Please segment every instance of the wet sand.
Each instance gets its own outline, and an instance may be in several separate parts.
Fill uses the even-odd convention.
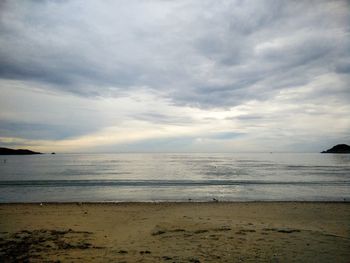
[[[113,204],[103,203],[75,204],[0,204],[0,262],[209,262],[350,262],[350,203],[318,203],[282,202],[258,203],[129,203]]]

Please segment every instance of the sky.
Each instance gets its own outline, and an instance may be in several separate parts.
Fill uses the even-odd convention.
[[[0,147],[27,148],[44,152],[311,152],[319,152],[339,143],[350,143],[350,1],[312,1],[172,0],[31,0],[5,1],[0,1]]]

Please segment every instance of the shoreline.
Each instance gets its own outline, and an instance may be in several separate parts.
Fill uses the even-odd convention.
[[[0,203],[0,262],[40,262],[44,261],[57,262],[207,262],[347,262],[350,257],[350,202],[268,202],[179,202],[156,203],[130,202],[112,203],[108,202],[86,203],[82,202],[52,203]]]
[[[115,205],[123,204],[127,205],[140,204],[241,204],[250,203],[255,204],[253,203],[260,204],[274,204],[272,203],[281,204],[299,203],[301,204],[305,203],[330,204],[350,204],[350,200],[338,201],[325,201],[321,200],[305,201],[267,201],[263,200],[259,201],[249,201],[251,200],[243,201],[223,201],[217,200],[219,201],[81,201],[83,202],[77,201],[70,201],[66,202],[58,201],[57,202],[53,201],[45,202],[46,201],[38,202],[0,202],[0,206],[3,205],[51,205],[51,204],[56,205],[62,204],[63,205],[80,205],[87,204],[85,205],[94,204],[117,204]]]

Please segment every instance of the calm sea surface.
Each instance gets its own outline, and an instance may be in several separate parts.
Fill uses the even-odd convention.
[[[350,155],[340,154],[289,154],[285,153],[277,154],[212,154],[195,153],[185,154],[141,154],[130,153],[126,154],[70,154],[15,156],[0,156],[0,202],[37,202],[60,201],[199,201],[211,201],[215,198],[221,201],[265,201],[270,200],[289,201],[293,200],[306,201],[350,201]]]

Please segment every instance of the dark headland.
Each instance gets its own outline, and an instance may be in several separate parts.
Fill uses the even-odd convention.
[[[32,150],[22,149],[12,149],[0,147],[0,155],[28,155],[39,154],[43,154],[39,152],[30,151]]]
[[[329,149],[325,151],[320,152],[322,153],[345,153],[349,154],[350,152],[350,146],[345,144],[339,144],[335,146],[330,149]]]

